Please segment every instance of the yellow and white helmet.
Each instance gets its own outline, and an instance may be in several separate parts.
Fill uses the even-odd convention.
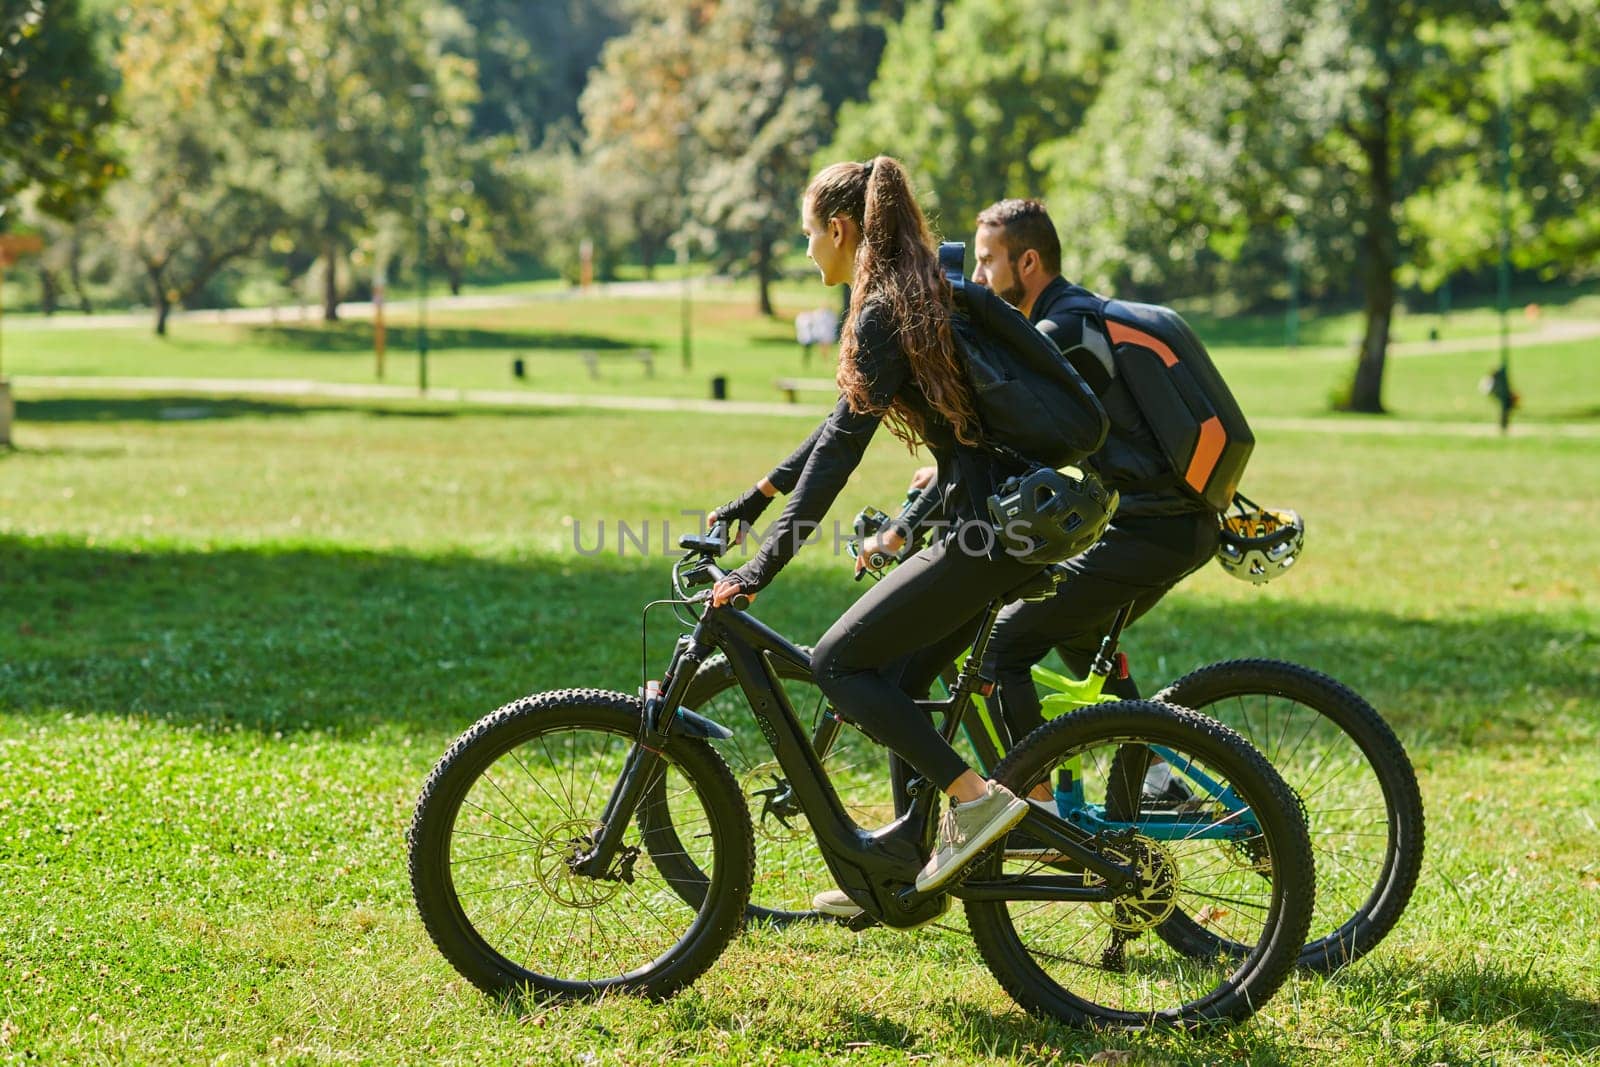
[[[1293,566],[1302,551],[1305,529],[1301,516],[1293,510],[1263,508],[1237,493],[1234,499],[1235,512],[1219,516],[1220,532],[1217,558],[1223,569],[1235,577],[1253,584],[1268,582]]]

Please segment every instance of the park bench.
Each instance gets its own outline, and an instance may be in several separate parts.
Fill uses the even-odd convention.
[[[783,392],[790,403],[798,403],[800,393],[825,393],[835,397],[838,393],[838,387],[835,381],[831,379],[777,378],[774,382],[774,387]]]
[[[654,357],[652,349],[637,349],[626,352],[600,352],[585,350],[579,354],[591,379],[598,380],[600,376],[599,370],[601,359],[609,359],[634,360],[643,365],[645,377],[654,377]]]
[[[654,377],[654,352],[647,349],[639,349],[626,352],[598,352],[590,350],[580,351],[579,356],[592,380],[599,380],[601,359],[619,359],[636,361],[643,365],[645,377]],[[527,357],[522,353],[517,353],[512,360],[512,376],[519,381],[525,379],[527,371]]]

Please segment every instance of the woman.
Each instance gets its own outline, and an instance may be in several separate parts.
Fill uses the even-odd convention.
[[[1027,802],[971,770],[901,687],[895,664],[933,644],[971,640],[965,623],[997,596],[1017,586],[1040,569],[1003,553],[983,512],[988,495],[1012,470],[979,446],[980,428],[950,327],[951,292],[938,264],[936,247],[900,163],[884,155],[866,163],[833,164],[813,178],[803,200],[803,221],[808,253],[828,285],[851,284],[852,300],[839,345],[838,383],[843,394],[831,414],[792,455],[750,490],[715,512],[713,517],[752,524],[780,490],[790,498],[757,554],[713,588],[713,604],[765,589],[823,517],[859,462],[880,421],[909,446],[925,445],[933,454],[956,523],[944,540],[920,552],[866,592],[816,644],[813,677],[841,715],[895,752],[951,797],[934,854],[916,878],[919,890],[938,887],[1023,818]],[[819,896],[819,907],[831,902],[850,907],[842,892]],[[859,573],[873,545],[869,541],[856,565]]]

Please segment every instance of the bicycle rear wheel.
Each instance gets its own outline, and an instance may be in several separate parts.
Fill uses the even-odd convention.
[[[1397,736],[1372,706],[1353,691],[1330,677],[1296,664],[1266,660],[1238,660],[1214,664],[1184,676],[1154,698],[1196,710],[1229,725],[1265,756],[1293,789],[1304,811],[1317,866],[1318,899],[1310,936],[1299,957],[1302,965],[1324,973],[1352,961],[1374,948],[1393,928],[1410,900],[1420,874],[1424,848],[1424,812],[1415,773]]]
[[[663,746],[661,763],[610,870],[602,877],[585,877],[569,864],[593,845],[606,805],[640,730],[642,707],[637,698],[597,690],[565,690],[528,697],[484,717],[454,743],[429,775],[408,832],[411,882],[419,913],[435,944],[458,971],[486,992],[504,993],[526,988],[571,997],[618,991],[665,997],[695,979],[715,961],[742,924],[754,856],[748,814],[725,764],[705,742],[678,735]],[[700,881],[689,895],[660,868],[663,858],[649,847],[645,827],[665,822],[675,825]]]
[[[1080,1025],[1134,1027],[1241,1020],[1262,1006],[1290,975],[1309,925],[1314,901],[1314,878],[1308,839],[1289,790],[1264,759],[1227,728],[1193,712],[1163,704],[1127,701],[1090,706],[1047,723],[1020,741],[993,774],[1020,796],[1042,783],[1053,783],[1062,817],[1092,832],[1101,855],[1140,869],[1142,888],[1135,897],[1098,904],[1029,901],[965,902],[972,934],[993,974],[1020,1005],[1036,1014]],[[1229,798],[1181,809],[1145,803],[1137,781],[1118,780],[1119,754],[1159,744],[1189,780],[1209,782],[1213,798]],[[981,862],[970,878],[987,881],[1046,873],[1078,873],[1090,887],[1097,877],[1058,857],[996,853]],[[1193,916],[1221,943],[1240,946],[1240,951],[1195,955],[1169,943],[1161,928],[1175,915]]]

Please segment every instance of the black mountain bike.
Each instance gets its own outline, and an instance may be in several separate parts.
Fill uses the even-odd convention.
[[[1034,1013],[1077,1024],[1136,1026],[1238,1020],[1258,1009],[1289,975],[1311,919],[1314,877],[1309,842],[1293,795],[1263,758],[1223,725],[1186,710],[1147,702],[1110,702],[1052,722],[1018,743],[992,774],[1021,796],[1043,781],[1083,797],[1081,824],[1032,806],[1019,827],[1042,845],[1036,856],[1017,861],[992,848],[937,891],[916,891],[914,877],[932,849],[940,793],[913,779],[907,812],[877,830],[852,821],[818,752],[832,747],[799,721],[781,682],[781,665],[805,666],[806,653],[745,612],[747,598],[713,609],[703,588],[723,576],[726,526],[681,539],[686,554],[672,569],[674,610],[702,611],[677,643],[659,689],[638,697],[590,688],[536,694],[488,714],[453,743],[424,784],[409,833],[412,890],[424,924],[441,952],[467,978],[485,991],[581,996],[617,991],[668,996],[708,969],[746,920],[755,848],[746,797],[711,742],[728,740],[728,729],[682,706],[692,680],[716,650],[725,656],[780,770],[781,783],[762,802],[804,818],[830,876],[877,922],[906,929],[934,921],[958,898],[986,965],[1017,1002]],[[1150,796],[1144,786],[1154,746],[1187,779],[1215,784],[1228,802],[1191,804]],[[964,670],[947,700],[924,702],[953,739],[980,680]],[[1043,574],[1011,595],[1047,594],[1053,584]],[[838,719],[824,717],[822,733],[838,731]]]
[[[1206,665],[1169,684],[1151,699],[1195,710],[1223,722],[1261,752],[1289,784],[1305,816],[1317,864],[1317,902],[1310,935],[1300,954],[1301,966],[1328,973],[1372,950],[1397,924],[1419,879],[1424,847],[1424,809],[1415,773],[1399,738],[1372,705],[1347,686],[1308,667],[1278,660],[1244,659]],[[701,667],[683,702],[733,729],[734,738],[721,748],[754,809],[757,856],[756,880],[750,907],[752,917],[779,924],[830,918],[810,908],[812,895],[827,885],[803,817],[767,799],[783,784],[781,769],[766,755],[730,664],[719,655]],[[885,751],[854,730],[825,727],[833,715],[829,702],[811,680],[808,659],[779,659],[773,664],[792,705],[815,725],[819,752],[851,810],[887,822],[897,809]],[[1035,681],[1049,693],[1044,699],[1046,717],[1076,714],[1112,697],[1101,692],[1110,673],[1126,669],[1126,658],[1116,649],[1128,614],[1125,608],[1106,636],[1089,677],[1076,681],[1040,666],[1034,668]],[[983,769],[996,768],[1014,744],[997,709],[979,693],[963,723],[966,741]],[[890,521],[885,513],[869,507],[856,517],[857,538],[876,532]],[[959,669],[954,664],[942,674],[947,689],[954,685]],[[914,537],[898,558],[917,550]]]

